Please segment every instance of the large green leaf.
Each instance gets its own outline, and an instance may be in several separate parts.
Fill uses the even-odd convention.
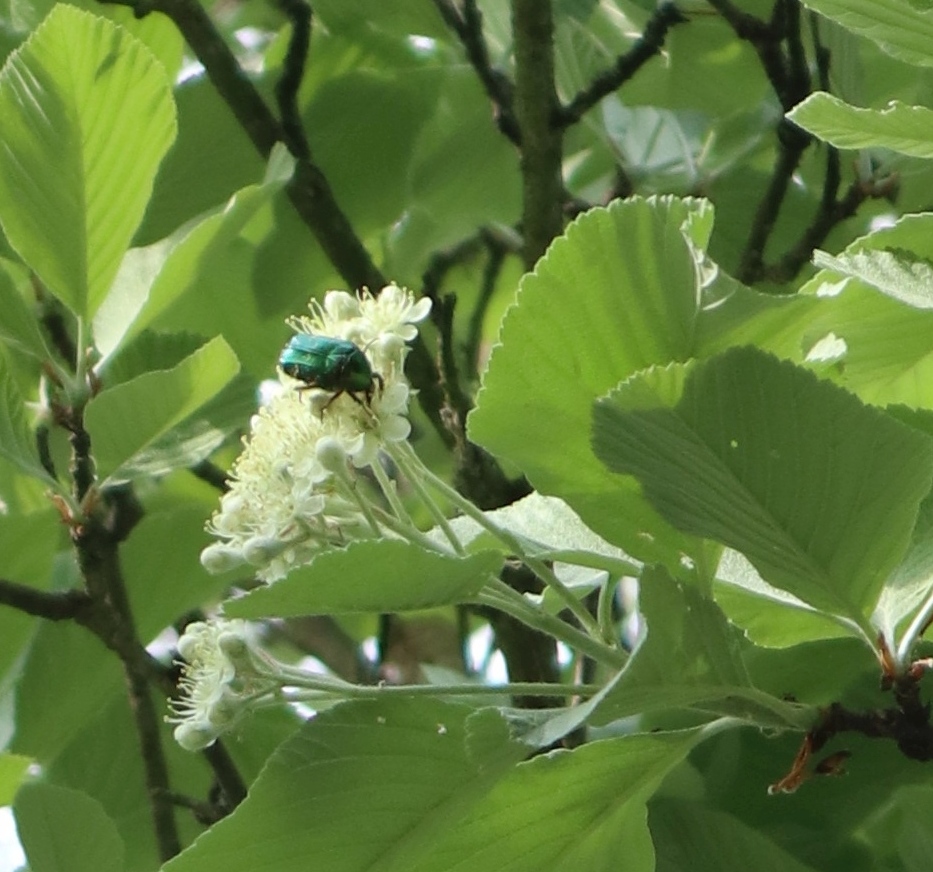
[[[736,817],[709,807],[706,803],[666,798],[651,803],[649,807],[649,826],[656,845],[657,872],[745,872],[753,868],[757,872],[815,872],[813,867],[803,864],[790,853],[764,835]]]
[[[29,758],[3,752],[0,756],[0,806],[10,805],[20,785],[26,776],[30,763]]]
[[[855,149],[872,148],[886,148],[916,157],[933,158],[933,110],[920,106],[912,106],[894,100],[883,110],[858,108],[847,104],[833,95],[823,92],[815,92],[786,115],[790,120],[822,139],[839,148]]]
[[[705,735],[701,729],[680,732],[633,735],[593,742],[571,751],[556,751],[521,764],[505,777],[463,822],[451,828],[433,848],[430,856],[413,867],[412,872],[472,872],[482,870],[508,870],[512,872],[564,872],[569,869],[602,872],[623,868],[628,872],[653,872],[654,852],[646,821],[646,802],[664,778]]]
[[[39,330],[35,315],[28,308],[8,269],[0,264],[0,309],[3,313],[3,317],[0,321],[0,340],[22,352],[41,360],[48,359],[51,355]]]
[[[88,403],[85,415],[85,423],[91,436],[98,474],[104,481],[110,476],[118,476],[121,468],[216,395],[239,372],[238,360],[222,337],[216,337],[171,369],[147,373],[103,392]]]
[[[175,137],[175,112],[164,70],[144,45],[111,22],[60,4],[7,63],[0,74],[0,114],[4,119],[4,147],[0,153],[0,221],[11,244],[54,294],[79,316],[92,316],[106,295],[131,238],[142,217],[159,162]]]
[[[797,367],[750,348],[739,348],[693,366],[651,370],[628,381],[594,408],[594,448],[611,470],[636,475],[649,499],[670,522],[691,533],[713,538],[745,554],[768,583],[791,593],[815,607],[849,619],[870,639],[875,635],[868,621],[885,579],[904,555],[920,502],[933,482],[933,441],[859,401],[850,394]]]
[[[294,170],[294,160],[282,145],[272,150],[262,183],[247,186],[236,192],[227,203],[191,226],[183,226],[168,238],[144,248],[128,251],[113,288],[101,307],[94,324],[95,335],[101,337],[100,350],[106,355],[112,354],[120,344],[134,337],[177,304],[185,302],[186,293],[196,286],[201,293],[187,294],[189,309],[210,310],[210,318],[186,318],[185,329],[205,332],[209,335],[220,328],[228,338],[256,331],[256,313],[225,306],[221,300],[203,299],[204,273],[216,266],[217,259],[229,259],[230,248],[242,245],[241,235],[249,222],[288,182]]]
[[[4,412],[0,417],[0,457],[12,464],[24,472],[49,484],[54,485],[52,478],[40,462],[34,435],[27,425],[24,400],[9,368],[5,354],[0,350],[0,407]]]
[[[741,631],[730,625],[717,605],[694,589],[677,584],[662,567],[646,569],[641,580],[638,608],[648,627],[624,671],[598,708],[593,721],[603,723],[623,717],[667,709],[693,707],[744,718],[764,726],[808,728],[815,717],[812,711],[773,697],[756,689],[745,668],[742,652],[749,647]]]
[[[295,570],[285,578],[269,586],[256,589],[242,598],[227,601],[224,612],[231,617],[258,618],[358,612],[393,612],[434,607],[469,600],[501,567],[504,558],[495,552],[487,551],[462,558],[430,552],[416,545],[400,541],[380,540],[352,543],[346,549],[322,552],[307,566]]]
[[[589,426],[592,402],[628,375],[651,364],[686,359],[692,351],[698,297],[696,264],[688,233],[696,232],[695,245],[704,245],[711,213],[703,202],[668,199],[619,201],[606,209],[593,209],[576,220],[521,283],[517,301],[504,318],[498,345],[493,350],[475,409],[468,420],[471,439],[519,466],[540,492],[562,497],[594,531],[635,555],[657,559],[688,546],[653,513],[631,480],[608,476],[589,445]]]
[[[933,409],[933,314],[929,286],[933,256],[933,215],[927,213],[903,216],[894,226],[879,229],[854,241],[835,258],[817,251],[815,261],[825,267],[803,288],[803,295],[818,303],[811,311],[811,320],[804,347],[811,348],[822,339],[842,340],[845,349],[839,365],[827,373],[836,381],[859,395],[862,400],[879,405],[901,404],[914,408]]]
[[[113,823],[96,800],[80,792],[47,784],[33,784],[25,787],[18,794],[14,805],[17,827],[32,872],[123,872],[124,845]]]
[[[933,53],[929,50],[933,37],[933,17],[930,10],[922,10],[914,0],[803,0],[806,6],[837,22],[845,28],[873,41],[883,50],[895,58],[920,66],[933,66]]]
[[[318,867],[334,872],[410,872],[417,857],[435,850],[436,840],[486,794],[499,777],[528,751],[525,747],[510,740],[507,724],[493,710],[475,712],[463,705],[431,700],[387,700],[345,703],[318,715],[275,753],[239,808],[164,868],[166,872],[289,872]]]
[[[784,648],[811,641],[850,635],[848,630],[826,613],[818,611],[787,592],[768,585],[743,555],[731,549],[725,549],[717,571],[717,577],[713,592],[716,602],[731,622],[742,629],[756,645],[775,648]]]

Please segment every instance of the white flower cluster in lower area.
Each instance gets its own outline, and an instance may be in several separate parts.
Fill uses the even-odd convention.
[[[430,299],[415,300],[410,292],[389,284],[376,296],[365,291],[355,296],[343,291],[328,291],[322,304],[312,300],[309,315],[294,318],[289,322],[296,332],[353,342],[365,356],[379,385],[365,403],[357,396],[311,387],[280,372],[280,379],[285,389],[253,417],[249,437],[230,474],[230,487],[208,527],[219,540],[202,551],[202,564],[212,573],[247,564],[255,568],[258,577],[269,582],[283,577],[293,568],[307,563],[320,548],[379,534],[360,506],[358,491],[347,478],[351,471],[377,463],[381,446],[406,440],[410,432],[408,413],[411,390],[403,372],[408,342],[417,336],[417,324],[430,312]]]
[[[216,620],[209,622],[194,622],[187,627],[178,644],[178,650],[185,663],[179,687],[181,695],[170,703],[172,713],[166,720],[175,724],[174,737],[185,750],[196,751],[209,746],[223,733],[233,728],[249,706],[263,697],[277,692],[280,685],[271,675],[275,664],[251,640],[247,623],[240,620]]]

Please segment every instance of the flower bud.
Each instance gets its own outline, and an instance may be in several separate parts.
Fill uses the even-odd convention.
[[[205,570],[211,574],[219,574],[241,565],[246,561],[240,550],[219,541],[208,546],[201,552],[200,561]]]
[[[200,751],[214,743],[217,738],[217,732],[208,723],[200,723],[184,722],[177,725],[173,733],[176,742],[184,749],[193,752]]]
[[[330,436],[324,436],[319,439],[315,446],[315,455],[322,466],[327,470],[334,473],[346,472],[347,466],[347,453],[339,440]]]

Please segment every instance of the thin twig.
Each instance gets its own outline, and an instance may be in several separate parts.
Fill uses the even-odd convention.
[[[479,295],[470,314],[464,346],[464,358],[471,368],[471,375],[475,377],[478,373],[479,346],[482,336],[482,330],[488,308],[500,273],[505,262],[509,250],[491,233],[484,233],[483,237],[488,253],[488,258],[483,271]]]
[[[500,131],[515,145],[520,145],[520,130],[513,113],[512,100],[513,84],[506,75],[492,66],[483,34],[481,13],[475,0],[464,0],[462,13],[452,0],[434,0],[435,5],[447,25],[455,32],[466,52],[467,57],[495,108],[495,120]]]
[[[78,590],[55,592],[43,591],[0,578],[0,605],[6,605],[33,616],[39,617],[54,621],[75,619],[91,599],[86,592]]]
[[[303,78],[310,42],[312,19],[312,8],[303,0],[277,0],[279,6],[291,21],[292,31],[283,65],[283,72],[275,87],[275,92],[287,145],[295,156],[304,160],[310,160],[311,152],[302,123],[297,100],[298,92]]]
[[[198,478],[210,485],[219,491],[223,493],[229,490],[229,484],[227,480],[227,473],[222,469],[209,461],[205,460],[189,467],[189,471]]]
[[[599,75],[585,88],[580,91],[565,105],[558,110],[556,122],[564,128],[576,122],[604,97],[616,90],[633,76],[644,64],[661,51],[668,32],[672,26],[688,21],[673,2],[664,2],[658,6],[648,21],[641,36],[626,53],[618,57],[613,66]]]
[[[750,232],[740,259],[736,277],[745,284],[751,284],[759,280],[764,274],[764,248],[770,236],[792,177],[810,140],[809,136],[786,119],[782,119],[778,126],[778,153],[769,183],[754,215]]]
[[[222,742],[219,740],[203,750],[203,755],[210,765],[223,795],[223,802],[219,803],[226,812],[232,811],[245,799],[247,792],[247,787],[232,758]]]

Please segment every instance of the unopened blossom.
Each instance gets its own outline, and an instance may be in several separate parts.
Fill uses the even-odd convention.
[[[322,547],[344,545],[357,538],[378,535],[357,504],[360,490],[348,483],[355,470],[377,463],[381,447],[406,440],[411,430],[408,418],[411,390],[403,372],[407,343],[417,335],[415,324],[428,316],[430,300],[415,300],[411,293],[390,284],[377,298],[367,292],[354,296],[342,291],[328,291],[322,304],[312,300],[310,314],[289,320],[295,331],[354,342],[367,359],[374,375],[374,391],[364,400],[357,395],[340,394],[310,385],[279,372],[284,389],[252,418],[250,434],[230,473],[230,487],[207,528],[220,540],[204,550],[201,563],[210,571],[222,571],[239,563],[253,566],[262,580],[273,581],[309,562]]]

